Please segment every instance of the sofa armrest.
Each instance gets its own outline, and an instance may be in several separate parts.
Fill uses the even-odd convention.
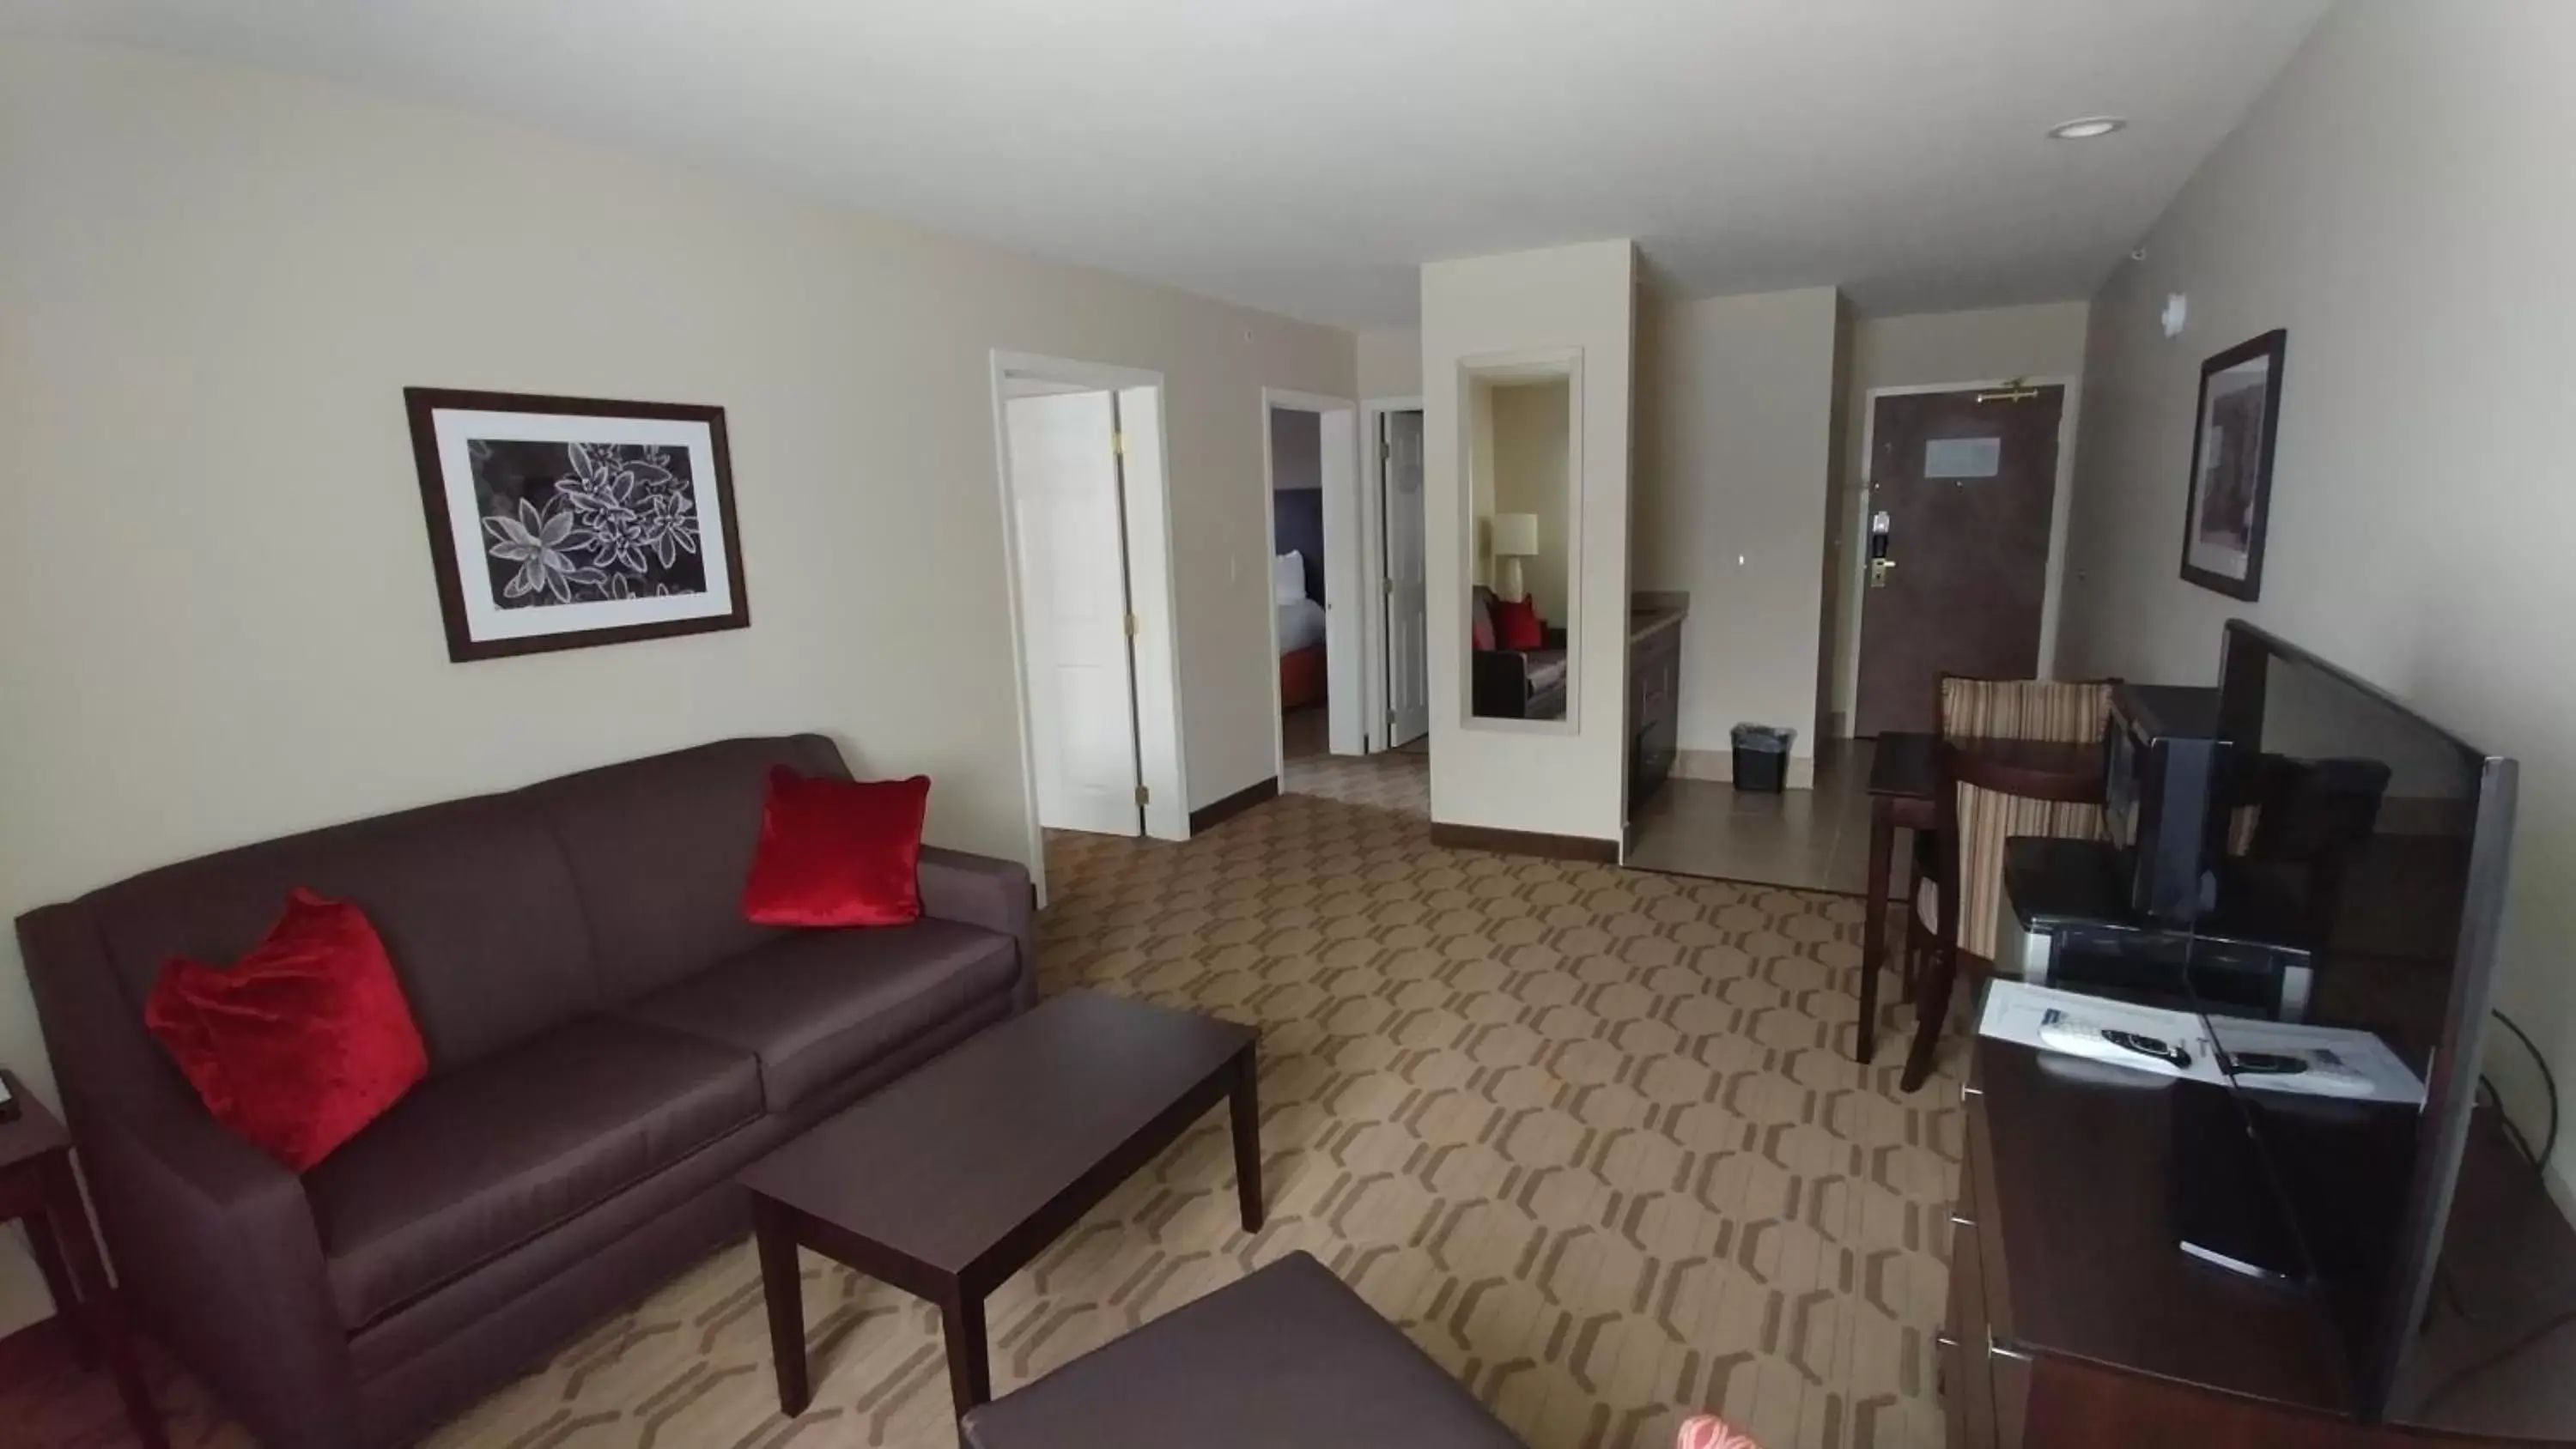
[[[1501,650],[1471,650],[1471,707],[1479,717],[1519,718],[1524,711],[1528,696],[1526,659],[1521,653]]]
[[[923,910],[927,916],[979,926],[1010,935],[1016,940],[1021,968],[1020,1003],[1024,1008],[1035,1000],[1035,895],[1028,868],[1015,862],[926,845],[920,855],[918,878]]]
[[[18,919],[18,935],[75,1145],[121,1286],[154,1327],[171,1338],[258,1432],[273,1438],[280,1424],[310,1426],[316,1443],[332,1442],[325,1431],[356,1424],[346,1335],[332,1304],[318,1231],[298,1176],[217,1124],[147,1032],[104,955],[93,920],[79,905],[44,907]]]

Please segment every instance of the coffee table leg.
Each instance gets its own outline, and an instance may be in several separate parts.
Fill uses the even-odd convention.
[[[798,1249],[782,1208],[767,1198],[754,1194],[752,1201],[781,1412],[788,1417],[798,1416],[810,1405],[811,1397],[808,1360],[804,1334]]]
[[[1231,1126],[1242,1224],[1246,1232],[1258,1232],[1264,1223],[1265,1211],[1261,1167],[1256,1051],[1248,1044],[1238,1057],[1234,1081],[1230,1092]]]
[[[990,1400],[989,1350],[986,1330],[985,1307],[982,1297],[953,1284],[940,1302],[948,1366],[956,1414],[961,1418],[970,1409]]]

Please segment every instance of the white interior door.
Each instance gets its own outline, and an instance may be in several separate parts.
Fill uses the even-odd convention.
[[[1389,746],[1402,745],[1423,735],[1428,729],[1426,542],[1424,503],[1423,414],[1415,410],[1383,415],[1386,453],[1384,466],[1387,689],[1390,715]]]
[[[1132,836],[1142,833],[1124,529],[1113,395],[1106,391],[1014,398],[1006,404],[1034,766],[1042,826]]]

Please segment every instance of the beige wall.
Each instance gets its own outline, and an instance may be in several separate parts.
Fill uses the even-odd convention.
[[[1422,390],[1422,334],[1418,328],[1364,330],[1355,334],[1356,376],[1359,397],[1365,400],[1420,397]]]
[[[1844,387],[1848,411],[1841,499],[1831,537],[1828,566],[1835,594],[1830,711],[1846,734],[1849,728],[1863,614],[1867,470],[1862,452],[1870,390],[2033,377],[2078,378],[2082,368],[2089,303],[2081,300],[1969,311],[1858,319],[1853,329],[1851,366]],[[2052,588],[2043,629],[2041,669],[2047,669],[2060,593],[2052,562]],[[2052,523],[2053,540],[2062,540],[2067,521],[2063,495]],[[2061,478],[2071,478],[2072,457],[2061,458]],[[2069,391],[2069,407],[2081,414],[2076,392]]]
[[[2576,586],[2565,557],[2576,523],[2565,438],[2566,338],[2576,332],[2576,291],[2564,283],[2576,230],[2565,138],[2576,133],[2576,98],[2563,73],[2576,44],[2576,7],[2482,0],[2431,5],[2345,0],[2144,238],[2147,261],[2121,267],[2094,301],[2064,624],[2066,667],[2176,683],[2214,680],[2223,619],[2242,614],[2361,673],[2480,745],[2525,762],[2499,1001],[2553,1054],[2576,1115],[2576,744],[2576,659],[2565,642]],[[2182,582],[2177,567],[2198,370],[2202,358],[2277,326],[2288,332],[2263,599],[2249,606]],[[2504,1041],[2488,1056],[2517,1120],[2536,1134],[2545,1114],[2532,1076]],[[2155,318],[2168,292],[2189,294],[2190,325],[2178,341],[2163,339]],[[2565,1190],[2576,1155],[2562,1142],[2556,1171]]]
[[[1559,381],[1492,388],[1494,475],[1492,514],[1529,513],[1538,519],[1540,553],[1522,561],[1524,586],[1543,621],[1560,625],[1567,617],[1568,584],[1570,400],[1566,383]]]
[[[1634,247],[1623,239],[1425,265],[1422,276],[1432,812],[1436,821],[1615,841],[1624,828],[1628,506],[1635,272]],[[1579,351],[1572,592],[1566,623],[1572,639],[1571,720],[1565,723],[1467,721],[1467,603],[1474,548],[1466,446],[1475,413],[1460,384],[1461,360],[1564,350]]]
[[[1831,466],[1839,296],[1831,287],[1798,291],[1650,304],[1641,317],[1639,461],[1632,547],[1638,589],[1688,591],[1692,610],[1684,628],[1678,744],[1695,774],[1722,758],[1731,725],[1745,720],[1797,728],[1796,756],[1811,760],[1817,731],[1817,662],[1821,636],[1823,556]]]
[[[129,53],[9,39],[0,55],[0,617],[0,916],[224,845],[740,732],[822,728],[869,770],[932,774],[931,837],[1013,856],[1028,842],[1004,572],[988,357],[999,347],[1164,371],[1190,798],[1204,804],[1273,774],[1260,388],[1354,393],[1350,335],[843,213],[497,122],[257,72]],[[446,662],[401,398],[408,384],[703,402],[727,408],[753,627],[746,631],[461,666]],[[14,945],[0,945],[0,1058],[50,1088]]]

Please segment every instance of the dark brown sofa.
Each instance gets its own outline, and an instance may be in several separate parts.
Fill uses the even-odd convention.
[[[121,1281],[142,1317],[271,1449],[362,1449],[405,1442],[514,1376],[565,1337],[748,1230],[735,1170],[818,1120],[1032,1000],[1031,882],[1021,865],[927,848],[919,872],[926,917],[912,926],[798,933],[747,924],[738,908],[772,764],[846,777],[834,745],[811,735],[734,740],[229,851],[151,872],[19,918],[18,933],[83,1165]],[[171,954],[226,962],[254,944],[297,884],[361,904],[384,937],[429,1050],[430,1076],[384,1116],[301,1178],[215,1124],[142,1024],[142,1000]]]

